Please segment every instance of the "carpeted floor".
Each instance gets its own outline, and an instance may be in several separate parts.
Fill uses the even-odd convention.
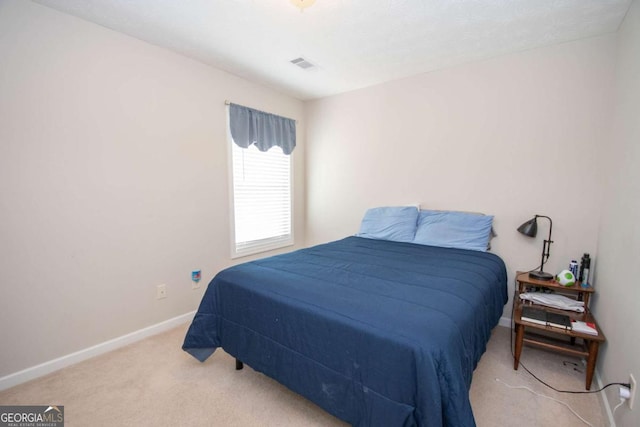
[[[65,426],[341,426],[346,425],[310,402],[247,366],[241,371],[234,371],[234,359],[222,351],[218,351],[202,365],[180,349],[187,325],[172,330],[4,391],[0,393],[0,405],[65,405]],[[510,332],[508,328],[497,327],[475,372],[470,394],[477,425],[481,427],[512,426],[522,427],[549,426],[569,427],[586,425],[560,403],[533,394],[524,389],[510,389],[504,384],[529,387],[537,392],[566,402],[581,416],[594,426],[604,426],[606,419],[598,394],[577,395],[557,393],[540,384],[522,369],[514,371],[510,348]],[[578,359],[525,347],[520,361],[543,379],[559,388],[584,391],[584,368]]]

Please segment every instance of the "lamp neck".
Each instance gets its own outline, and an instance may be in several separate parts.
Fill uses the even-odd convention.
[[[543,248],[541,258],[541,264],[540,271],[543,272],[544,265],[547,261],[550,255],[550,247],[553,242],[551,239],[552,231],[552,221],[550,217],[542,215],[535,215],[535,218],[544,218],[548,219],[550,223],[548,239],[544,240],[543,244]]]
[[[551,239],[552,229],[552,221],[550,217],[542,215],[535,215],[535,218],[546,218],[550,223],[549,232],[549,236],[547,240],[551,243],[552,243]]]

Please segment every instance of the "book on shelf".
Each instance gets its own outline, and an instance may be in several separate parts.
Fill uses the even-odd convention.
[[[551,312],[529,306],[523,306],[522,309],[521,320],[546,326],[550,326],[567,330],[572,330],[572,323],[570,317],[567,315]]]
[[[573,320],[572,323],[572,328],[574,332],[582,333],[597,336],[598,332],[595,323]]]

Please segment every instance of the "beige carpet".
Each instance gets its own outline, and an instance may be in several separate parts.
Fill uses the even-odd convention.
[[[234,371],[234,359],[222,351],[218,351],[202,365],[180,349],[187,325],[67,368],[0,393],[0,404],[45,405],[56,404],[65,406],[65,426],[336,426],[346,425],[305,399],[246,366],[242,371]],[[563,400],[594,426],[604,426],[606,418],[598,394],[576,395],[556,393],[540,384],[522,369],[513,371],[508,328],[497,327],[494,331],[487,350],[476,369],[471,389],[471,400],[478,427],[513,426],[521,427],[548,426],[586,426],[562,404],[532,394],[525,390],[512,390],[495,378],[514,386],[526,385],[538,392]],[[575,390],[584,390],[584,369],[577,359],[526,347],[521,358],[527,367],[555,386]],[[574,371],[574,365],[564,365],[563,360],[578,363],[580,372]]]

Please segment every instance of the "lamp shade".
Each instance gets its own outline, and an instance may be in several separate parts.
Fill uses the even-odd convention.
[[[531,237],[535,237],[537,234],[537,221],[536,217],[535,217],[530,220],[524,223],[519,227],[518,227],[517,231],[527,236]]]

